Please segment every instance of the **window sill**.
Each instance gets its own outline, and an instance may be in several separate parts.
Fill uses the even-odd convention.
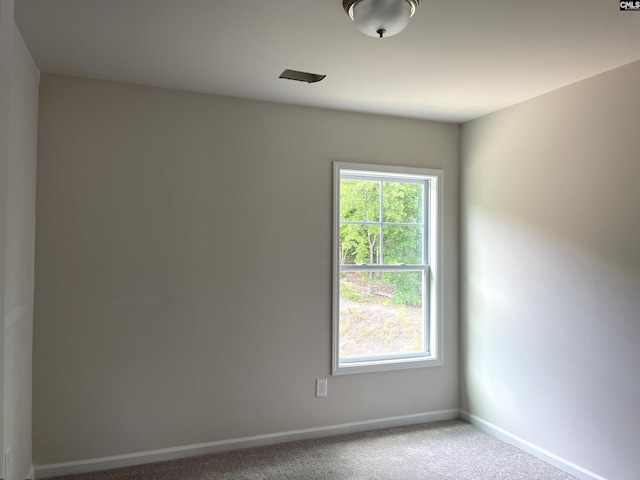
[[[442,359],[434,356],[427,356],[425,357],[391,360],[371,361],[365,362],[343,363],[333,366],[332,375],[339,375],[363,373],[378,372],[400,370],[419,368],[436,367],[444,365]]]

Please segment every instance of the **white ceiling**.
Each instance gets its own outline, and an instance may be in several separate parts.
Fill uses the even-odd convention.
[[[620,12],[618,0],[424,0],[406,30],[396,36],[380,40],[362,35],[342,9],[342,0],[15,0],[15,20],[41,72],[73,75],[292,104],[455,122],[463,122],[577,81],[640,59],[640,12]],[[311,85],[277,78],[285,68],[327,75],[325,81]]]

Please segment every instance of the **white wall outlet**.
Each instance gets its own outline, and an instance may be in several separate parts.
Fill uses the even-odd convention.
[[[316,397],[326,397],[327,395],[327,379],[317,379],[316,382]]]

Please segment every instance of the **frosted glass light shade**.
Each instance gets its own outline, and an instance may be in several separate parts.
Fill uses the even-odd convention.
[[[354,21],[359,29],[366,35],[373,37],[386,37],[394,35],[402,31],[407,25],[416,8],[419,1],[413,0],[352,0],[343,2],[345,9]]]

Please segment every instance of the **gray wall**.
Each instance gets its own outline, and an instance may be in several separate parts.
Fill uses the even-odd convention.
[[[44,74],[40,91],[34,347],[34,464],[49,464],[277,432],[458,408],[457,228],[458,222],[458,126],[287,106]],[[332,161],[351,161],[443,168],[445,172],[445,265],[445,367],[329,378],[329,397],[314,399],[314,380],[330,376]]]
[[[39,73],[12,17],[12,6],[5,2],[2,6],[2,14],[10,17],[8,22],[6,16],[2,22],[2,41],[9,52],[3,52],[2,59],[2,119],[1,126],[2,160],[1,176],[0,227],[2,258],[0,269],[2,276],[0,302],[3,314],[2,335],[3,343],[2,366],[3,376],[2,411],[4,419],[2,427],[2,452],[9,452],[9,461],[4,476],[7,480],[22,480],[30,474],[32,454],[32,339],[33,317],[36,160]]]
[[[640,147],[640,97],[637,93],[640,61],[556,91],[464,125],[461,132],[462,208],[462,337],[462,408],[486,421],[604,477],[619,480],[637,478],[640,467],[640,410],[640,384],[637,369],[640,364]]]

